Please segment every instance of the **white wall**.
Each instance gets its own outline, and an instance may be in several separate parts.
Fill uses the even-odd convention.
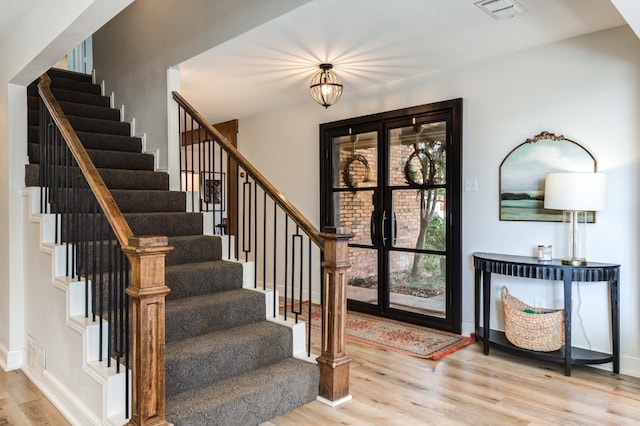
[[[52,2],[45,0],[36,0],[25,4],[24,13],[15,17],[11,28],[3,28],[0,45],[0,109],[0,368],[18,368],[22,362],[24,343],[23,279],[24,273],[22,214],[20,191],[24,186],[24,166],[27,162],[26,147],[27,130],[26,111],[26,86],[118,11],[133,0],[63,0]]]
[[[640,296],[637,284],[640,275],[636,260],[640,252],[638,227],[640,163],[640,130],[637,118],[640,114],[640,42],[628,27],[621,27],[486,61],[440,74],[424,76],[358,92],[346,84],[342,100],[326,110],[311,102],[240,120],[239,148],[295,205],[317,225],[319,221],[319,164],[318,127],[320,123],[459,97],[464,98],[463,135],[463,178],[478,178],[478,191],[463,193],[463,329],[468,332],[473,330],[473,274],[471,256],[475,251],[531,255],[539,243],[560,244],[561,225],[556,223],[498,221],[498,172],[501,161],[518,144],[544,130],[563,135],[583,145],[596,156],[599,171],[609,174],[609,189],[606,210],[598,214],[597,223],[588,227],[589,241],[587,254],[590,260],[621,263],[621,315],[622,371],[640,377],[640,335],[638,331]],[[574,345],[607,351],[610,347],[605,284],[582,284],[574,292]],[[514,279],[494,279],[494,295],[498,309],[499,287],[506,282],[512,293],[533,305],[533,298],[544,299],[547,305],[562,306],[561,285]],[[492,325],[502,328],[501,315],[493,315]]]
[[[93,36],[94,65],[98,79],[106,82],[107,93],[115,92],[116,105],[125,105],[125,121],[135,117],[137,129],[146,134],[146,151],[158,155],[156,161],[160,169],[167,169],[167,69],[309,1],[305,0],[193,0],[186,2],[179,0],[138,0],[101,29]]]

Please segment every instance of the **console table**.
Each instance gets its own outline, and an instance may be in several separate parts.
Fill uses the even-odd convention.
[[[619,373],[620,356],[619,351],[619,316],[618,285],[620,265],[590,262],[583,266],[563,265],[560,260],[541,261],[533,257],[483,253],[474,253],[475,283],[475,335],[483,341],[484,354],[488,356],[490,344],[507,350],[530,357],[564,364],[565,375],[570,376],[572,364],[599,364],[613,362],[613,373]],[[491,273],[525,278],[564,281],[565,345],[557,351],[547,352],[531,351],[514,346],[506,338],[504,333],[490,329],[491,289]],[[610,305],[612,350],[612,354],[571,347],[571,318],[572,282],[608,282],[610,293]],[[482,328],[480,324],[480,313],[482,309]]]

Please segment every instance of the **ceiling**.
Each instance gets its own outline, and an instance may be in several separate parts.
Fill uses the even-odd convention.
[[[518,0],[527,12],[513,18],[496,20],[473,4],[476,0],[315,0],[180,64],[181,78],[181,93],[212,122],[243,118],[282,106],[312,101],[308,92],[308,84],[319,63],[330,62],[345,84],[342,102],[359,90],[386,82],[444,70],[529,48],[625,24],[624,20],[609,0]]]

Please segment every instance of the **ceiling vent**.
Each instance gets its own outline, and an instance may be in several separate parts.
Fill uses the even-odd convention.
[[[511,18],[515,16],[526,12],[527,10],[522,6],[513,0],[483,0],[475,2],[475,5],[496,19],[500,19]]]

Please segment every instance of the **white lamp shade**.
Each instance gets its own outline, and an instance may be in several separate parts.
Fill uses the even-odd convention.
[[[602,173],[547,173],[545,177],[544,208],[548,209],[582,211],[596,211],[603,210],[605,205],[607,176]]]

